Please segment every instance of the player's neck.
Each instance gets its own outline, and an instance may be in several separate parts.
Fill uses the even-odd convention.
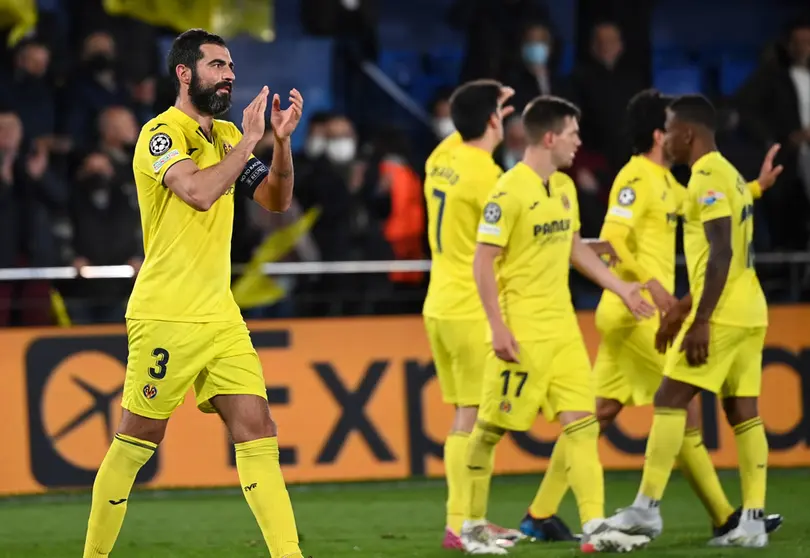
[[[710,153],[718,151],[715,141],[713,140],[697,140],[694,145],[691,154],[689,162],[690,167],[694,165],[701,158]]]
[[[655,147],[648,152],[641,155],[657,165],[665,168],[669,168],[670,166],[668,162],[664,156],[663,151],[660,147]]]
[[[485,136],[464,142],[468,146],[480,149],[491,155],[495,151],[496,144]]]
[[[541,178],[544,183],[548,181],[551,175],[558,170],[551,160],[551,152],[546,150],[528,148],[524,154],[522,162],[528,166]]]
[[[197,122],[205,133],[209,136],[212,129],[213,123],[213,116],[211,115],[202,114],[193,104],[188,98],[178,97],[174,106],[179,110]]]

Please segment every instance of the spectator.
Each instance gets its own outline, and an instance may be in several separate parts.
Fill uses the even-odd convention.
[[[15,266],[19,253],[19,225],[14,197],[15,167],[22,138],[22,126],[18,117],[12,113],[0,113],[0,240],[0,268],[9,268]],[[11,318],[13,285],[8,282],[0,282],[0,326],[6,326],[10,324]]]
[[[522,34],[522,40],[520,48],[521,63],[503,81],[515,89],[516,93],[511,103],[516,107],[517,112],[521,112],[530,101],[539,95],[565,95],[562,85],[553,73],[550,63],[553,47],[552,35],[550,29],[542,23],[529,23]]]
[[[805,250],[808,246],[808,227],[810,188],[810,20],[795,21],[789,28],[785,43],[777,46],[772,57],[761,65],[743,86],[738,95],[741,127],[763,151],[775,142],[781,143],[782,147],[778,160],[784,167],[780,186],[767,191],[763,198],[769,213],[780,217],[772,220],[771,237],[776,249]]]
[[[432,129],[436,140],[440,141],[452,134],[455,130],[450,113],[450,92],[442,90],[437,95],[431,104],[430,108],[432,120]]]
[[[526,139],[525,130],[520,115],[518,114],[509,117],[506,122],[504,128],[504,140],[496,153],[496,159],[501,167],[505,170],[509,170],[522,160],[524,151],[526,146]]]
[[[76,176],[76,187],[71,197],[70,210],[71,235],[67,255],[76,269],[91,265],[131,265],[137,273],[143,261],[139,213],[128,191],[128,178],[116,172],[114,164],[109,156],[101,152],[93,152],[85,158]],[[65,287],[64,294],[69,314],[75,323],[110,323],[123,322],[126,299],[131,289],[131,280],[82,281],[78,280]]]
[[[115,44],[111,35],[105,32],[100,31],[91,34],[84,40],[81,56],[81,64],[70,87],[70,101],[66,124],[68,132],[80,146],[90,146],[97,140],[95,123],[98,113],[104,108],[114,105],[129,106],[130,96],[118,76],[116,68],[116,53]]]
[[[612,176],[626,162],[629,152],[623,140],[623,123],[626,107],[631,97],[645,87],[642,77],[625,68],[622,59],[624,48],[621,31],[616,24],[609,22],[602,22],[593,27],[590,49],[590,56],[587,61],[576,66],[571,77],[571,98],[583,109],[582,131],[583,147],[589,151],[602,153],[607,159],[607,165]]]
[[[98,118],[100,140],[99,147],[111,160],[116,174],[132,175],[132,161],[136,142],[138,138],[139,126],[132,111],[125,107],[119,106],[111,106],[102,110]],[[135,194],[134,189],[130,194]]]
[[[48,138],[55,132],[55,100],[54,93],[48,78],[50,62],[50,51],[45,44],[33,39],[27,39],[18,44],[15,51],[13,73],[0,92],[4,104],[9,107],[20,117],[25,134],[24,142],[30,143],[34,140]]]

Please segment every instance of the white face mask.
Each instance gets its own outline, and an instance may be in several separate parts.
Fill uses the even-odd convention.
[[[326,149],[327,157],[335,163],[346,163],[355,158],[356,148],[355,140],[350,137],[341,137],[339,138],[331,139],[327,142]]]
[[[439,138],[443,139],[455,132],[456,130],[451,118],[447,117],[433,119],[433,126],[434,132]]]
[[[521,159],[521,155],[517,153],[511,151],[507,151],[504,156],[503,162],[506,170],[513,168]]]
[[[305,154],[311,158],[317,158],[324,154],[325,150],[326,150],[327,140],[324,136],[312,136],[306,141],[305,148]]]
[[[109,206],[110,202],[110,194],[109,190],[105,189],[97,189],[91,193],[91,200],[95,207],[99,209],[105,209]]]

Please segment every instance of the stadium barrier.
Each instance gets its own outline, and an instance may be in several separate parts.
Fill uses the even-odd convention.
[[[404,478],[442,474],[442,441],[451,423],[452,409],[442,403],[420,317],[411,316],[253,322],[249,325],[264,368],[270,404],[280,429],[281,459],[288,482],[314,482]],[[40,493],[57,489],[90,487],[118,420],[127,349],[125,329],[115,326],[94,326],[69,329],[0,330],[0,369],[7,396],[0,412],[0,435],[4,443],[0,463],[0,494]],[[772,467],[810,467],[810,327],[810,306],[773,307],[764,358],[766,367],[761,412],[769,434]],[[238,483],[232,446],[218,417],[199,413],[190,394],[173,417],[165,440],[138,478],[139,483],[153,488],[230,486]],[[651,415],[650,409],[629,409],[601,441],[601,456],[607,469],[636,469],[641,466]],[[510,436],[498,447],[496,473],[536,473],[544,469],[558,428],[539,419],[530,432]],[[733,436],[713,395],[703,397],[705,441],[719,467],[736,467],[737,458]],[[589,352],[593,358],[599,341],[591,312],[579,315]]]

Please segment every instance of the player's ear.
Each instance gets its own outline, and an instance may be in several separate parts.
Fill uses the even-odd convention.
[[[180,64],[178,64],[175,69],[176,75],[180,83],[187,85],[191,84],[192,78],[192,72],[190,67]]]

